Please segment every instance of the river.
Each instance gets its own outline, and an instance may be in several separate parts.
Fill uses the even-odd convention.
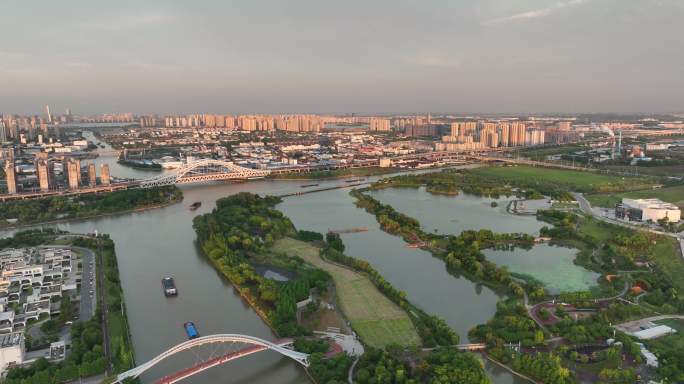
[[[306,181],[285,181],[263,180],[245,183],[217,184],[183,187],[185,198],[183,203],[144,212],[105,217],[85,221],[59,224],[60,229],[78,233],[92,232],[107,233],[115,240],[122,283],[137,362],[142,363],[168,348],[185,340],[182,324],[192,320],[203,335],[218,333],[241,333],[274,340],[273,333],[233,290],[229,282],[216,272],[196,247],[192,221],[193,216],[211,211],[217,198],[243,191],[265,194],[277,194],[302,191]],[[467,329],[492,317],[498,296],[487,288],[448,274],[442,262],[423,251],[406,248],[403,240],[380,231],[374,217],[355,207],[347,189],[341,189],[288,198],[279,206],[299,228],[321,231],[361,226],[369,227],[369,232],[343,235],[348,254],[370,261],[395,287],[407,292],[408,298],[428,312],[442,317],[466,340]],[[206,371],[186,380],[187,383],[229,383],[233,384],[308,383],[306,373],[293,362],[274,353],[262,352]],[[186,353],[184,363],[174,359],[143,376],[143,381],[148,382],[186,366],[194,357]],[[175,277],[179,293],[179,297],[166,299],[161,292],[160,279],[167,275]],[[486,364],[495,384],[522,383],[500,368]],[[115,159],[104,156],[97,161],[109,161],[114,176],[131,177],[121,172],[149,173],[113,166]],[[344,181],[320,181],[320,187],[342,185]],[[190,211],[187,206],[196,200],[204,203],[197,211]]]

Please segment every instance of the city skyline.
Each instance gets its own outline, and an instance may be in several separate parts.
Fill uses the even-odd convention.
[[[73,1],[54,3],[9,2],[2,5],[3,13],[15,15],[0,24],[0,34],[15,37],[7,40],[0,51],[0,110],[4,113],[39,114],[46,104],[59,113],[69,106],[78,114],[129,111],[135,113],[412,113],[446,111],[457,113],[580,113],[603,112],[632,113],[682,113],[684,104],[684,80],[680,73],[684,54],[675,48],[684,29],[679,21],[684,14],[684,5],[678,1],[557,0],[551,1],[521,1],[506,5],[493,1],[467,1],[449,5],[438,0],[413,4],[406,2],[352,2],[326,4],[306,1],[233,4],[205,1],[190,5],[172,1],[125,2],[114,5]]]

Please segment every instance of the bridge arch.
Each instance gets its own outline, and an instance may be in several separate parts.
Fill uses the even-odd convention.
[[[140,181],[140,186],[146,188],[176,184],[194,183],[198,182],[259,178],[270,175],[270,171],[266,170],[260,170],[242,167],[228,161],[209,159],[201,159],[187,164],[171,172],[158,176]]]
[[[178,353],[203,345],[215,343],[238,343],[247,344],[258,348],[254,349],[247,353],[237,355],[237,358],[253,353],[268,349],[279,353],[294,360],[305,367],[309,367],[309,356],[308,354],[295,351],[285,347],[293,342],[289,341],[278,344],[252,336],[237,334],[215,334],[188,340],[170,348],[148,361],[118,375],[115,383],[119,383],[128,378],[134,378],[139,376],[164,360]],[[228,361],[233,360],[233,358],[217,361],[217,363],[208,365],[200,370],[193,372],[193,374]]]

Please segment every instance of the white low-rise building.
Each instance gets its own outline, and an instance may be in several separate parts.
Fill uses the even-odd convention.
[[[664,325],[655,325],[655,326],[637,331],[631,334],[641,340],[646,340],[653,339],[672,334],[676,333],[676,330],[668,326]]]
[[[635,210],[641,211],[641,221],[646,221],[650,220],[654,222],[664,219],[670,222],[678,223],[681,219],[681,210],[675,205],[670,203],[664,202],[659,199],[634,199],[622,198],[622,204],[625,208]]]

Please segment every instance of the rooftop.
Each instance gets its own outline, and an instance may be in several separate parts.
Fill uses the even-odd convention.
[[[634,332],[632,335],[642,340],[654,339],[659,337],[673,333],[676,333],[676,330],[668,326],[664,325],[659,325],[652,327]]]
[[[675,210],[679,210],[679,207],[675,205],[661,200],[656,198],[644,199],[631,199],[623,198],[622,203],[628,205],[633,206],[637,206],[640,208],[660,209]]]
[[[20,333],[11,333],[7,334],[4,334],[0,335],[0,348],[5,348],[20,345],[20,344],[22,340],[22,334]]]

